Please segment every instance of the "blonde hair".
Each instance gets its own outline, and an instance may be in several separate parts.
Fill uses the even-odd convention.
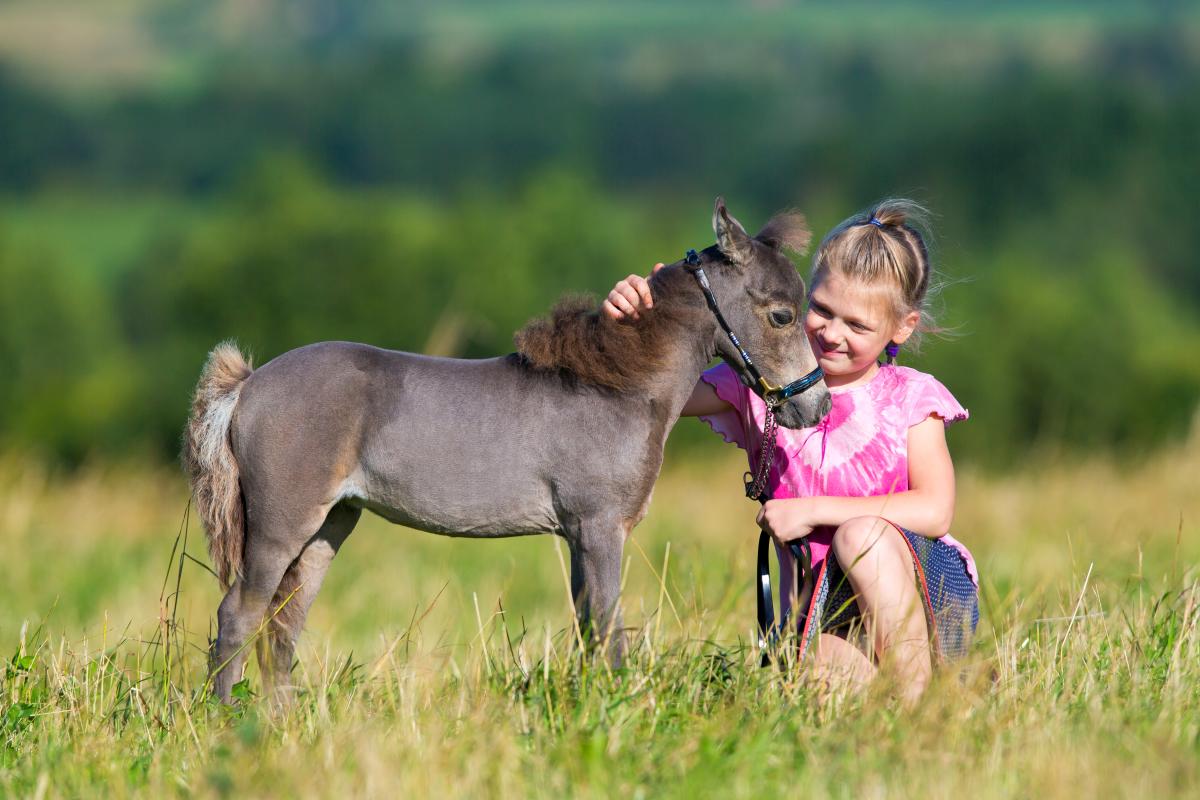
[[[866,211],[847,218],[825,236],[814,255],[810,284],[815,288],[830,272],[867,285],[887,284],[893,288],[893,319],[897,321],[915,310],[921,317],[910,345],[917,344],[917,333],[938,331],[928,309],[932,272],[926,238],[928,212],[916,202],[903,199],[885,199]]]

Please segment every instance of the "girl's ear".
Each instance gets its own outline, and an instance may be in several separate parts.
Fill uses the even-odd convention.
[[[891,341],[897,344],[902,344],[909,339],[916,330],[920,321],[920,313],[917,311],[911,311],[902,318],[896,331],[893,335]]]

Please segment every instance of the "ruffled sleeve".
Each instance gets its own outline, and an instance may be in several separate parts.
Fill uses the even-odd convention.
[[[968,419],[969,413],[938,380],[929,375],[912,370],[908,381],[907,404],[907,424],[911,427],[934,415],[943,420],[946,426],[958,421]]]
[[[727,411],[699,417],[728,442],[733,443],[743,450],[759,447],[761,432],[761,427],[757,420],[755,404],[762,406],[761,401],[741,382],[731,367],[723,363],[703,372],[701,379],[713,387],[718,397],[733,407]]]

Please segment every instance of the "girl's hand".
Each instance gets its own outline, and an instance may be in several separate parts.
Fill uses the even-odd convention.
[[[781,544],[810,535],[815,526],[809,513],[809,505],[803,497],[777,500],[769,500],[764,504],[757,517],[757,524]]]
[[[653,299],[648,282],[642,275],[631,275],[617,283],[602,305],[603,312],[612,319],[620,321],[640,319],[640,311],[653,308]],[[663,267],[664,263],[658,263],[653,267],[652,274]]]

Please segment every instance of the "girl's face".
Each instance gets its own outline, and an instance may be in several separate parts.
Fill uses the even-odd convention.
[[[811,291],[804,325],[813,351],[830,387],[850,386],[865,382],[874,376],[881,353],[889,342],[903,343],[911,335],[919,320],[919,314],[913,311],[900,321],[894,320],[892,288],[887,286],[873,286],[849,280],[830,270]]]

